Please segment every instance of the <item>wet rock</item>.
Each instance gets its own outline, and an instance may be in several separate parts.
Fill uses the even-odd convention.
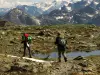
[[[81,56],[77,56],[79,57],[74,58],[74,60],[81,60],[85,59]]]
[[[92,51],[89,50],[84,51],[87,52],[87,53]]]

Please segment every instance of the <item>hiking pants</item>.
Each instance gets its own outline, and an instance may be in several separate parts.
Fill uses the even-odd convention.
[[[67,59],[64,53],[65,53],[65,50],[58,50],[58,61],[61,62],[61,55],[63,56],[65,63],[67,60]]]
[[[24,43],[24,52],[23,56],[25,56],[26,52],[26,48],[27,48],[29,52],[29,56],[31,59],[31,52],[30,47],[26,44],[28,43]]]

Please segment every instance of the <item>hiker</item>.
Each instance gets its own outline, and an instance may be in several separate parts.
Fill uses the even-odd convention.
[[[21,44],[22,42],[24,46],[24,50],[23,57],[25,57],[26,51],[26,47],[28,49],[29,53],[29,58],[31,58],[31,54],[30,45],[29,44],[31,43],[31,39],[33,39],[28,35],[30,34],[24,33],[22,36],[22,40]]]
[[[58,53],[58,62],[61,62],[61,53],[64,58],[64,61],[67,62],[67,59],[65,55],[64,55],[66,48],[66,43],[67,43],[64,38],[63,39],[60,35],[60,33],[58,33],[56,38],[55,45],[57,45]]]

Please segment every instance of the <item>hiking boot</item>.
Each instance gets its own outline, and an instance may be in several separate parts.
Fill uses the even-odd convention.
[[[57,61],[60,62],[61,62],[61,60]]]
[[[58,58],[58,62],[61,62],[61,58]]]
[[[30,55],[29,58],[32,58]]]
[[[67,58],[64,58],[65,62],[67,62]]]
[[[21,56],[24,57],[25,57],[25,55]]]

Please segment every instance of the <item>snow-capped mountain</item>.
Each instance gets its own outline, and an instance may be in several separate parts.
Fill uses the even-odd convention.
[[[11,11],[14,13],[8,13],[10,14],[7,13],[6,15],[10,15],[8,18],[7,16],[5,17],[9,20],[10,18],[10,21],[14,21],[15,20],[16,22],[15,23],[23,24],[27,24],[24,22],[26,22],[26,18],[27,20],[32,22],[32,24],[30,24],[31,25],[38,22],[41,25],[45,25],[60,24],[66,24],[71,23],[72,25],[72,23],[76,24],[74,23],[83,24],[97,24],[100,22],[96,23],[98,21],[95,21],[99,18],[96,16],[100,15],[100,0],[51,0],[47,1],[45,0],[41,2],[35,2],[29,5],[18,5],[16,8],[16,10],[10,10]],[[18,12],[19,11],[25,13],[23,14]],[[33,19],[32,17],[37,17]],[[29,22],[27,22],[27,23],[29,26]],[[15,18],[13,19],[12,18],[15,16]],[[27,14],[26,16],[25,18],[25,14]],[[15,12],[13,11],[17,11]]]
[[[96,7],[96,9],[100,10],[100,2]]]
[[[74,3],[71,5],[73,11],[74,10],[81,9],[91,4],[91,1],[89,0],[81,0],[81,1]]]
[[[2,16],[6,14],[10,9],[11,8],[0,8],[0,16]]]
[[[72,8],[73,8],[72,11],[69,12],[66,7],[66,6],[67,5],[64,5],[60,8],[62,9],[55,9],[51,11],[48,15],[44,16],[41,17],[41,23],[42,21],[43,25],[46,24],[50,25],[49,24],[51,25],[52,24],[61,24],[72,23],[76,24],[74,23],[81,24],[88,24],[86,23],[91,24],[95,24],[93,23],[97,24],[99,24],[92,21],[95,19],[93,18],[100,14],[99,10],[100,4],[100,3],[96,1],[92,1],[88,0],[89,1],[84,0],[74,3],[69,3],[69,5],[67,7],[70,6]],[[72,7],[73,5],[74,7],[74,8]]]
[[[66,6],[66,8],[69,12],[75,9],[80,9],[85,7],[86,6],[90,5],[90,4],[93,6],[94,3],[94,5],[99,3],[97,1],[90,0],[52,0],[50,1],[43,2],[37,3],[32,4],[34,5],[38,8],[41,8],[44,12],[45,13],[47,14],[56,9],[61,9],[61,7]],[[93,4],[92,4],[90,3],[93,1]]]
[[[43,12],[44,11],[40,8],[38,8],[35,6],[23,5],[16,6],[18,7],[16,8],[20,9],[28,14],[32,16],[38,16],[42,14]]]
[[[61,9],[61,7],[65,5],[68,11],[71,11],[73,7],[77,7],[78,6],[80,7],[79,5],[81,5],[82,6],[84,4],[84,2],[87,2],[88,5],[91,2],[91,0],[49,0],[49,1],[47,1],[45,0],[43,1],[41,0],[41,2],[31,2],[31,3],[29,3],[28,2],[25,4],[25,2],[21,4],[21,2],[18,2],[16,1],[16,3],[15,4],[12,2],[10,3],[10,7],[8,6],[9,9],[14,8],[17,6],[18,7],[20,6],[20,8],[25,8],[28,9],[28,8],[34,7],[36,10],[38,8],[44,11],[45,13],[48,13],[56,9]],[[75,2],[79,2],[79,4]],[[3,8],[3,5],[2,6],[0,6],[1,7]],[[9,5],[9,2],[7,1]],[[29,9],[29,12],[31,9]],[[39,11],[38,9],[37,11]],[[25,6],[25,5],[27,5]],[[29,7],[29,6],[31,6]],[[1,9],[0,10],[1,11]],[[2,2],[3,3],[3,2]],[[82,4],[83,3],[83,4]],[[82,5],[81,5],[82,4]],[[12,7],[11,6],[12,6]],[[4,7],[5,8],[5,7]],[[30,14],[30,13],[29,14]]]
[[[70,4],[68,3],[72,3],[68,0],[64,1],[59,1],[53,0],[55,1],[51,1],[47,2],[49,1],[45,2],[36,3],[32,4],[34,5],[38,8],[40,8],[45,12],[43,13],[48,13],[56,9],[60,9],[63,5],[67,5],[65,6],[68,8],[67,6]],[[69,8],[69,10],[70,10],[70,9]]]

